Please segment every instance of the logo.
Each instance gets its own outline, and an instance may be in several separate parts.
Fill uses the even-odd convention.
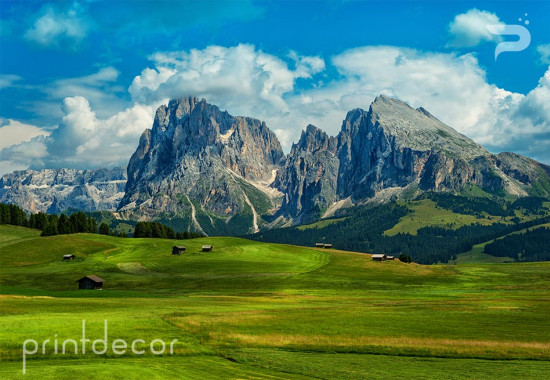
[[[52,347],[54,355],[70,353],[73,349],[75,355],[82,354],[86,354],[87,343],[91,343],[90,347],[93,354],[98,355],[105,355],[109,350],[116,355],[123,355],[130,352],[136,355],[142,355],[146,354],[146,348],[150,348],[150,353],[154,355],[163,355],[167,349],[167,345],[163,339],[153,339],[149,344],[143,339],[136,339],[129,343],[125,340],[121,339],[115,339],[109,346],[108,327],[107,320],[104,320],[104,339],[98,339],[93,341],[86,337],[86,321],[82,319],[82,337],[80,340],[72,339],[67,339],[62,342],[58,342],[56,333],[53,342],[49,339],[44,340],[40,345],[38,341],[31,339],[24,340],[22,354],[23,363],[22,370],[23,374],[26,374],[26,366],[27,356],[39,353],[39,347],[42,347],[41,354],[46,356],[46,353],[52,354]],[[173,356],[174,350],[174,344],[179,340],[175,339],[169,342],[169,354]]]
[[[531,35],[529,31],[525,26],[517,24],[511,25],[507,24],[503,25],[498,24],[496,25],[487,25],[487,29],[491,34],[501,36],[518,36],[518,41],[505,41],[498,44],[495,49],[495,62],[499,55],[504,52],[517,52],[525,50],[530,45],[531,39]],[[525,20],[524,24],[529,26],[529,20]],[[522,17],[517,20],[522,23]],[[524,16],[528,16],[526,12]]]

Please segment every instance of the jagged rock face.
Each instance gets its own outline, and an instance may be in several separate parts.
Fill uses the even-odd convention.
[[[227,221],[236,215],[243,214],[249,215],[252,229],[256,229],[254,218],[258,217],[258,211],[250,199],[262,198],[262,203],[269,201],[266,194],[257,189],[255,185],[266,184],[272,180],[273,173],[278,167],[283,155],[279,140],[262,121],[245,117],[234,117],[205,101],[194,98],[185,98],[168,102],[168,106],[162,106],[157,110],[153,128],[144,132],[137,149],[131,158],[128,167],[128,180],[125,196],[120,204],[121,211],[134,212],[146,217],[154,217],[161,214],[186,215],[191,229],[202,231],[213,228],[216,223],[212,218],[223,218]],[[208,226],[199,220],[198,214],[202,215]],[[235,233],[247,233],[246,229]]]
[[[418,180],[424,188],[431,188],[435,190],[454,189],[464,185],[472,174],[468,173],[467,162],[473,158],[489,154],[485,149],[436,119],[423,108],[416,110],[398,100],[380,96],[375,99],[368,112],[358,109],[348,113],[338,138],[339,143],[338,154],[341,163],[338,182],[338,195],[344,198],[349,197],[359,201],[373,196],[383,189],[393,187],[404,187]]]
[[[83,170],[69,169],[47,169],[39,171],[30,170],[16,171],[0,178],[0,203],[17,204],[25,210],[34,213],[39,212],[58,213],[68,209],[78,209],[86,211],[96,211],[100,210],[115,211],[124,194],[126,179],[126,170],[122,167],[112,169]]]
[[[302,134],[298,143],[293,145],[290,154],[285,160],[282,167],[277,176],[273,185],[285,194],[280,210],[280,214],[286,217],[292,217],[295,223],[303,223],[318,219],[322,216],[322,211],[336,201],[336,184],[339,165],[339,161],[336,155],[337,142],[334,137],[330,137],[325,133],[310,124]]]
[[[356,109],[348,113],[337,137],[332,137],[310,124],[285,158],[276,137],[262,121],[245,117],[235,117],[206,102],[195,98],[183,98],[158,108],[152,129],[144,132],[128,165],[128,179],[122,194],[126,178],[123,169],[89,171],[67,170],[22,171],[4,176],[0,181],[0,202],[19,204],[28,211],[58,212],[68,208],[88,210],[115,210],[118,200],[120,216],[136,219],[179,220],[175,228],[194,230],[211,234],[241,234],[256,231],[262,226],[306,223],[334,213],[340,208],[373,201],[382,201],[394,196],[410,197],[425,191],[443,191],[458,192],[471,185],[498,194],[550,196],[550,167],[512,153],[491,154],[484,148],[441,122],[423,108],[413,109],[404,102],[379,95],[367,111]]]
[[[387,189],[393,189],[397,194],[413,184],[420,191],[446,191],[457,192],[469,185],[476,185],[490,192],[502,191],[506,193],[521,196],[532,194],[548,196],[550,191],[546,186],[532,186],[538,183],[548,184],[548,167],[530,159],[518,155],[507,153],[492,155],[486,149],[439,121],[423,108],[413,109],[404,102],[383,96],[378,96],[367,111],[356,109],[348,112],[336,141],[309,126],[298,144],[294,145],[274,185],[286,195],[280,213],[293,219],[295,223],[305,222],[304,215],[314,218],[335,203],[348,199],[354,204],[366,202],[376,197]],[[320,142],[315,145],[309,141]]]

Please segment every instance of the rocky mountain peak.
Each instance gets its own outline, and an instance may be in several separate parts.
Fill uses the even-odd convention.
[[[328,135],[323,131],[315,126],[310,124],[302,131],[301,136],[298,143],[293,144],[291,151],[295,151],[300,150],[309,152],[314,153],[319,150],[327,150],[335,153],[336,147],[336,139]]]
[[[220,220],[228,218],[224,225],[232,226],[231,219],[238,214],[235,224],[243,214],[250,216],[250,225],[257,223],[256,210],[249,198],[263,199],[262,207],[267,207],[271,201],[268,196],[256,189],[271,181],[284,155],[277,137],[262,121],[247,117],[233,116],[215,106],[197,98],[180,98],[158,108],[152,130],[144,132],[136,151],[130,160],[128,168],[129,177],[125,196],[119,205],[124,212],[155,217],[162,213],[172,213],[185,217],[188,228],[203,232],[212,231]]]
[[[435,117],[429,112],[424,108],[422,107],[420,107],[416,109],[418,111],[422,113],[427,116],[435,119]]]
[[[341,131],[340,135],[345,134],[351,135],[359,132],[359,127],[367,114],[364,110],[360,108],[356,108],[348,112],[342,124]]]
[[[359,108],[348,111],[337,137],[332,137],[313,125],[307,126],[286,157],[277,138],[264,122],[250,117],[233,116],[202,99],[187,97],[174,100],[158,108],[152,128],[144,131],[127,167],[128,179],[123,190],[126,175],[120,170],[76,171],[72,169],[16,172],[0,178],[0,201],[19,204],[28,210],[56,212],[68,207],[90,210],[112,210],[120,197],[119,212],[124,218],[176,220],[177,228],[217,234],[242,234],[256,231],[263,225],[270,226],[311,222],[336,213],[343,207],[398,197],[413,197],[425,191],[459,192],[472,185],[490,194],[550,196],[550,167],[513,153],[491,154],[484,148],[439,120],[422,107],[415,109],[400,100],[381,95],[374,100],[367,111]]]
[[[387,136],[391,137],[398,145],[420,151],[426,151],[430,150],[443,151],[451,155],[461,157],[469,161],[475,157],[490,154],[486,149],[435,118],[425,108],[414,109],[404,102],[400,100],[381,95],[372,103],[369,110],[368,121],[372,128],[381,128]]]
[[[179,99],[170,100],[168,104],[168,108],[174,112],[174,116],[180,118],[186,114],[190,114],[193,110],[200,102],[201,107],[209,106],[205,99],[200,100],[195,97],[184,97]]]

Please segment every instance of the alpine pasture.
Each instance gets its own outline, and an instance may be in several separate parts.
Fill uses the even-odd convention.
[[[58,379],[213,378],[330,379],[399,378],[487,379],[547,378],[550,367],[550,263],[431,265],[406,264],[398,261],[373,262],[369,254],[254,242],[237,238],[210,237],[181,241],[154,239],[118,238],[92,234],[81,234],[40,237],[38,231],[12,226],[0,226],[0,332],[0,377],[7,379],[29,378]],[[142,341],[136,346],[145,352],[137,356],[131,352],[119,355],[109,350],[103,355],[94,355],[88,346],[86,353],[54,353],[54,340],[81,339],[83,319],[86,324],[86,335],[91,340],[103,338],[104,320],[108,321],[109,340]],[[76,279],[93,274],[105,280],[103,290],[77,290]],[[148,343],[154,340],[176,341],[173,354],[154,355]],[[26,374],[22,374],[22,347],[27,338],[41,343],[37,353],[26,357]],[[188,248],[180,255],[171,255],[173,244]],[[200,252],[203,244],[213,244],[212,252]],[[62,261],[63,254],[76,254],[75,260]]]

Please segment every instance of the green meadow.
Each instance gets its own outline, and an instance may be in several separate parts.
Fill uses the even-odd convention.
[[[489,225],[500,219],[500,217],[493,217],[493,220],[486,217],[477,217],[473,215],[464,214],[460,214],[444,208],[438,207],[434,201],[429,199],[422,199],[424,200],[413,201],[402,203],[411,209],[411,213],[402,217],[398,223],[390,229],[384,232],[388,236],[393,236],[399,233],[409,233],[416,236],[418,230],[423,227],[434,226],[451,226],[455,229],[465,225],[476,224]],[[501,221],[507,221],[504,217]]]
[[[165,379],[169,378],[198,379],[232,378],[237,379],[538,379],[547,378],[550,371],[550,263],[486,263],[426,266],[395,261],[373,262],[368,254],[255,242],[237,238],[211,237],[184,241],[122,238],[85,234],[39,237],[39,231],[0,225],[0,379],[37,378],[54,379]],[[135,347],[145,352],[140,356],[129,351],[119,356],[109,348],[103,356],[91,353],[89,342],[86,353],[75,353],[72,344],[65,354],[55,354],[54,342],[81,338],[84,319],[87,339],[103,339],[105,319],[108,323],[108,344],[118,338],[130,343],[141,338]],[[93,274],[105,279],[104,290],[77,290],[76,279]],[[173,354],[153,355],[150,342],[154,340],[175,341]],[[22,373],[23,341],[34,338],[41,346],[37,353],[26,357],[26,375]],[[188,250],[181,255],[171,255],[172,245],[185,245]],[[77,255],[75,261],[63,262],[61,256],[70,253]],[[213,244],[213,252],[200,252],[202,244]]]

